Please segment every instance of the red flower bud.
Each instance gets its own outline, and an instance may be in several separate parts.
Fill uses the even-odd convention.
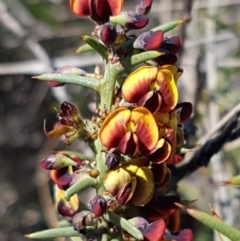
[[[77,212],[75,211],[74,211],[72,207],[65,202],[63,201],[65,200],[60,200],[57,205],[57,210],[59,214],[65,217],[71,217]]]
[[[58,154],[53,154],[42,160],[41,159],[40,165],[44,168],[48,170],[57,170],[67,166],[73,165],[71,166],[78,166],[78,164],[66,156]]]
[[[97,195],[91,202],[90,200],[90,204],[92,211],[96,217],[100,217],[106,212],[107,208],[107,204],[106,199],[99,195]]]
[[[163,33],[161,30],[156,32],[150,31],[144,32],[138,36],[133,45],[135,49],[136,48],[137,48],[145,50],[156,50],[161,46],[163,39]]]
[[[100,38],[105,45],[108,46],[113,45],[113,44],[117,38],[117,31],[115,27],[109,23],[104,23],[106,24],[102,25],[100,32]]]
[[[139,29],[143,28],[147,25],[149,21],[148,17],[137,13],[133,11],[124,11],[126,12],[121,12],[118,17],[121,19],[121,25],[126,28],[129,29]]]
[[[118,153],[115,149],[111,149],[107,155],[106,160],[106,162],[105,163],[109,170],[111,170],[115,168],[119,165],[121,157],[119,151]],[[114,151],[111,151],[112,150]]]
[[[139,0],[141,1],[137,4],[136,8],[136,12],[143,15],[147,15],[150,11],[151,10],[152,0]]]

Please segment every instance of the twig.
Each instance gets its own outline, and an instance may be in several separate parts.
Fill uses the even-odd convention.
[[[205,143],[194,155],[190,160],[189,163],[186,164],[177,168],[178,167],[171,166],[172,175],[172,179],[169,185],[169,190],[175,189],[178,182],[183,178],[188,175],[192,173],[201,167],[206,166],[208,165],[212,156],[220,151],[225,143],[228,142],[235,130],[234,130],[238,124],[238,119],[240,115],[240,110],[232,119],[222,130],[219,135],[205,142]]]
[[[22,74],[26,74],[33,75],[41,74],[48,71],[45,64],[38,60],[31,60],[29,61],[24,61],[12,63],[1,63],[0,68],[0,75]],[[54,69],[56,69],[65,66],[69,66],[86,67],[95,65],[99,64],[103,64],[102,63],[101,57],[95,54],[86,54],[82,56],[67,56],[63,57],[53,58],[50,60]]]

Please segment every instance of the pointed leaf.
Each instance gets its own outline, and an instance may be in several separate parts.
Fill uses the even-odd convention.
[[[77,54],[88,52],[95,50],[90,46],[91,45],[86,44],[81,46],[74,52]]]
[[[78,236],[79,238],[79,233],[74,230],[73,227],[66,227],[62,228],[50,229],[37,232],[31,234],[25,235],[26,238],[33,239],[45,239],[50,238],[63,237],[67,237]]]
[[[99,83],[99,82],[94,79],[95,78],[90,78],[82,76],[79,76],[67,74],[49,73],[38,76],[35,76],[31,78],[46,81],[56,81],[61,83],[65,83],[79,85],[94,89],[95,90],[97,91]]]
[[[237,230],[237,229],[226,224],[212,216],[208,214],[198,210],[189,208],[177,203],[174,204],[185,211],[191,216],[204,224],[210,228],[214,229],[229,238],[230,240],[235,241],[239,241],[240,239],[240,230]]]
[[[119,62],[115,64],[115,68],[118,73],[120,73],[124,71],[124,70],[132,67],[138,64],[140,64],[146,62],[146,61],[154,59],[165,54],[157,51],[148,51],[144,52],[141,53],[137,54],[136,54],[123,60],[123,61],[119,63]]]
[[[217,219],[222,221],[222,220],[218,215],[213,209],[210,204],[209,204],[212,214],[213,217]],[[221,241],[231,241],[229,238],[218,232],[219,237]]]
[[[181,24],[187,21],[188,20],[189,20],[187,17],[186,19],[182,19],[170,22],[156,27],[150,30],[154,32],[157,31],[161,30],[162,31],[165,33],[175,28]]]
[[[84,176],[77,182],[70,187],[65,191],[65,198],[68,202],[69,201],[71,197],[75,194],[77,194],[82,191],[90,187],[95,187],[98,183],[97,179],[93,178],[89,176]]]
[[[142,232],[131,223],[122,217],[119,216],[113,212],[110,212],[110,211],[103,215],[103,216],[107,221],[111,222],[116,225],[120,227],[131,235],[138,240],[144,240]]]
[[[69,237],[69,240],[74,241],[82,241],[85,240],[80,237]]]
[[[232,177],[232,178],[228,180],[223,182],[222,185],[227,185],[236,187],[240,187],[240,176],[236,176]]]
[[[92,37],[87,35],[83,35],[82,37],[83,41],[84,41],[97,52],[104,58],[102,59],[106,59],[108,58],[107,51],[108,53],[108,48],[97,40]]]

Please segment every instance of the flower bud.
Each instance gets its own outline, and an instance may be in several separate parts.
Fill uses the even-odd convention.
[[[146,50],[156,50],[161,46],[163,39],[163,32],[160,30],[155,32],[151,31],[144,32],[138,36],[133,45],[135,49],[136,48]]]
[[[115,27],[109,23],[104,23],[106,24],[102,25],[100,32],[100,38],[103,43],[107,46],[113,45],[113,44],[117,38],[117,31]]]
[[[115,24],[119,24],[124,27],[128,29],[139,29],[143,28],[147,25],[149,21],[148,17],[137,13],[133,11],[123,11],[125,12],[121,12],[118,16],[111,18],[111,22]]]
[[[105,198],[99,195],[97,195],[94,199],[90,201],[90,204],[92,211],[96,217],[100,217],[106,212],[107,208],[107,202]]]
[[[150,12],[152,3],[152,0],[140,0],[136,7],[136,9],[135,9],[137,13],[144,15],[146,15]]]
[[[162,43],[161,48],[168,50],[169,52],[173,54],[177,54],[178,53],[180,49],[182,44],[181,41],[181,40],[179,36],[174,36],[170,38],[165,38]]]
[[[44,168],[48,170],[57,170],[67,166],[73,165],[71,166],[77,166],[78,164],[69,158],[63,155],[57,154],[53,154],[42,160],[41,159],[40,165]]]
[[[117,149],[111,149],[108,153],[106,158],[106,162],[105,163],[109,170],[111,170],[115,168],[119,165],[121,157],[120,153],[115,150]]]
[[[94,214],[89,211],[84,210],[74,215],[73,220],[72,218],[72,223],[74,230],[78,231],[80,234],[86,227],[87,226],[96,226],[97,224],[97,219],[96,219]]]

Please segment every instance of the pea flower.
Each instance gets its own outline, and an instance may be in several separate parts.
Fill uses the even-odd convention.
[[[68,145],[72,144],[75,140],[87,133],[85,129],[85,124],[81,118],[79,117],[77,108],[72,104],[65,101],[65,102],[61,104],[61,108],[60,106],[61,111],[57,116],[60,122],[55,125],[53,130],[49,132],[46,131],[45,126],[44,128],[44,132],[46,136],[50,139],[58,138],[61,137],[60,139],[65,143]]]
[[[78,195],[76,194],[71,197],[69,201],[66,200],[64,196],[65,191],[60,189],[56,186],[55,189],[55,197],[56,207],[59,214],[65,217],[71,217],[77,213],[79,206],[79,202]]]
[[[122,107],[115,110],[109,114],[102,124],[99,134],[100,139],[102,143],[105,147],[109,149],[113,148],[118,147],[121,153],[125,155],[135,156],[138,153],[142,153],[149,152],[156,144],[158,140],[158,128],[155,120],[150,111],[143,107],[138,107],[132,110]]]
[[[80,17],[90,16],[96,23],[101,24],[108,22],[109,22],[109,18],[110,16],[114,16],[119,14],[122,8],[123,4],[123,0],[74,0],[70,0],[70,6],[73,12]]]
[[[121,204],[125,204],[130,203],[136,206],[142,206],[146,204],[151,200],[154,190],[154,179],[152,171],[148,168],[149,160],[145,159],[137,159],[128,162],[117,168],[108,172],[104,180],[104,184],[106,191],[117,197],[118,202]]]
[[[135,103],[139,106],[142,106],[148,109],[153,113],[158,112],[162,112],[166,113],[172,111],[176,107],[178,100],[178,92],[176,84],[178,78],[181,74],[178,68],[172,65],[166,65],[161,67],[147,66],[143,66],[139,68],[130,74],[127,78],[123,84],[122,89],[122,94],[125,100],[131,103]]]

